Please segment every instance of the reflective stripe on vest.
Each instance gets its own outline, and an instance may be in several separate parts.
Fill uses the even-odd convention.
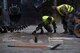
[[[75,9],[73,7],[69,5],[65,5],[69,13],[70,13]]]

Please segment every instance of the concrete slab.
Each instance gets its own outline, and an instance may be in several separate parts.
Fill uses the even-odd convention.
[[[57,30],[58,28],[57,33],[52,34],[48,35],[49,34],[40,35],[42,34],[38,35],[40,34],[36,35],[38,36],[38,41],[36,44],[34,41],[35,38],[33,37],[35,36],[30,33],[35,29],[35,26],[31,26],[21,31],[19,32],[21,33],[12,32],[14,33],[6,33],[0,34],[0,53],[80,53],[80,39],[75,37],[76,36],[65,34],[59,34],[63,31],[62,27],[59,29],[58,27]],[[54,50],[50,50],[47,48],[41,49],[43,48],[24,48],[12,47],[8,47],[8,45],[14,45],[18,44],[16,45],[22,44],[20,45],[26,44],[41,45],[53,45],[53,46],[57,44],[59,43],[63,44]],[[59,30],[61,29],[61,31]],[[45,31],[46,33],[46,30]]]
[[[37,43],[34,42],[34,36],[32,35],[27,35],[27,33],[4,33],[6,34],[1,34],[0,39],[0,53],[80,53],[79,49],[80,51],[80,45],[79,47],[80,43],[80,39],[72,37],[73,38],[69,37],[54,37],[56,36],[50,37],[46,35],[38,35],[39,42]],[[62,43],[62,45],[54,50],[50,50],[47,48],[43,49],[39,48],[22,48],[12,47],[8,47],[8,45],[13,45],[20,44],[24,45],[22,44],[28,44],[41,45],[53,45],[53,46],[57,44],[58,43]],[[48,39],[52,38],[51,39],[51,40]]]

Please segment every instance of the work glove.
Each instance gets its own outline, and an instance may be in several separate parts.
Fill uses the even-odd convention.
[[[36,34],[36,31],[33,31],[32,34]]]

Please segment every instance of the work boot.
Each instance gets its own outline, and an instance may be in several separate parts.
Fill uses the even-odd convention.
[[[74,35],[74,32],[71,30],[69,30],[69,35]]]
[[[69,32],[69,35],[76,35],[72,32],[73,31]]]
[[[68,35],[75,35],[73,33],[69,33]]]
[[[54,33],[56,33],[56,30],[54,30]]]

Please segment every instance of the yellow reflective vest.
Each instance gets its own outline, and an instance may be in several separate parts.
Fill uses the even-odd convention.
[[[44,16],[43,15],[42,20],[45,25],[48,23],[47,18],[50,16]],[[51,24],[54,20],[54,19],[52,16],[52,19]]]
[[[75,9],[71,6],[66,4],[61,4],[63,5],[57,6],[57,11],[58,11],[60,15],[64,16],[64,14],[59,10],[63,7],[67,7],[66,8],[69,14],[70,13]]]

